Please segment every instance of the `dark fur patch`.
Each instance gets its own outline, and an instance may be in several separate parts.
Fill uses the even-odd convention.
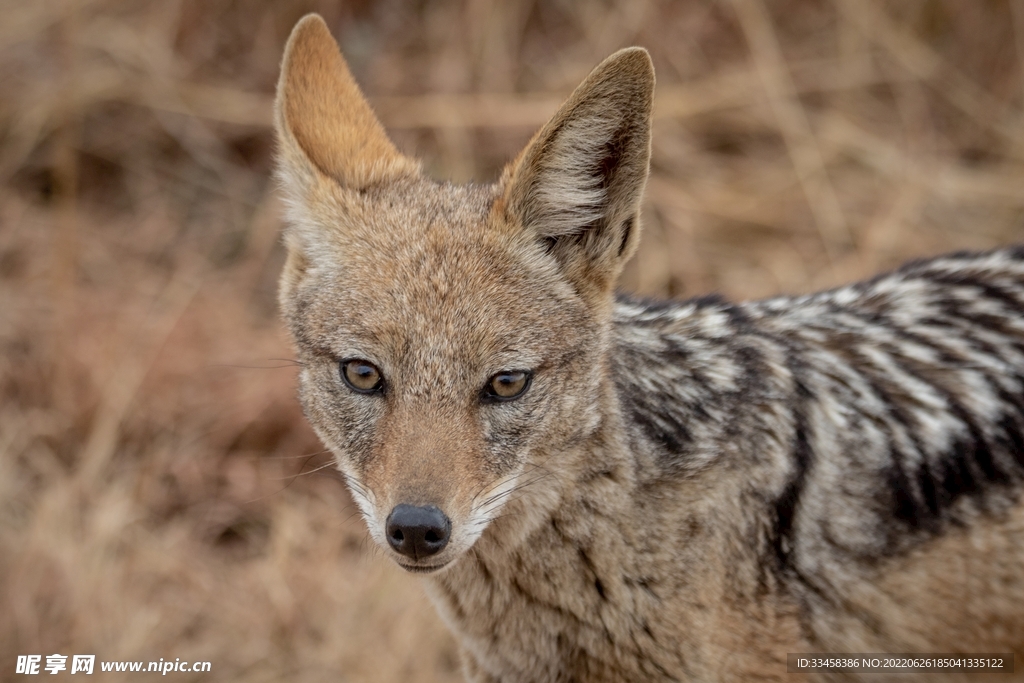
[[[774,527],[771,533],[771,539],[778,567],[783,570],[789,567],[795,544],[794,535],[794,521],[806,480],[807,472],[811,465],[813,452],[808,441],[805,421],[801,415],[798,419],[792,447],[794,470],[782,493],[774,502]]]
[[[622,256],[625,250],[635,225],[636,220],[636,216],[634,215],[625,220],[622,224],[621,229],[622,234],[617,254],[618,256]]]
[[[630,404],[629,413],[633,420],[646,434],[651,440],[662,447],[670,456],[680,456],[685,453],[687,444],[690,440],[690,435],[686,424],[671,413],[665,412],[659,414],[656,407],[640,400]]]

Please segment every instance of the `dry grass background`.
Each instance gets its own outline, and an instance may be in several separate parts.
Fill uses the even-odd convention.
[[[400,148],[423,157],[438,178],[490,180],[594,64],[619,47],[637,43],[650,49],[658,71],[654,157],[640,252],[627,270],[623,288],[645,294],[687,296],[718,290],[734,298],[807,291],[871,274],[906,259],[954,249],[992,247],[1024,238],[1024,3],[1019,0],[689,0],[354,2],[246,0],[0,0],[0,680],[13,680],[16,654],[94,653],[101,659],[210,660],[212,674],[171,674],[175,679],[269,681],[458,681],[455,648],[415,582],[372,551],[348,497],[296,407],[289,349],[275,312],[275,279],[282,261],[279,209],[269,177],[272,152],[270,105],[281,49],[292,24],[307,11],[321,11]]]

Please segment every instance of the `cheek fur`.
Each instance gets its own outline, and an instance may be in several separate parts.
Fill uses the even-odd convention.
[[[352,463],[342,458],[337,458],[337,464],[338,468],[345,478],[346,484],[354,501],[359,509],[372,537],[379,539],[383,537],[383,525],[376,513],[376,497],[371,489],[363,484]]]
[[[470,545],[476,541],[490,523],[499,515],[501,510],[520,487],[524,468],[522,462],[510,472],[498,477],[494,482],[480,491],[473,499],[470,511],[461,531],[465,538],[465,545]]]
[[[487,455],[488,471],[495,476],[506,476],[521,464],[527,453],[534,444],[535,436],[543,425],[551,402],[543,383],[534,382],[527,394],[513,402],[480,406],[480,417],[484,439],[488,451]]]
[[[370,457],[377,427],[386,410],[385,397],[359,395],[345,387],[338,374],[336,365],[322,362],[302,372],[300,384],[300,396],[306,415],[323,441],[339,458],[348,461],[358,474]]]

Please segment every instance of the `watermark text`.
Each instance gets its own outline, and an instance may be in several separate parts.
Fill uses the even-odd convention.
[[[18,655],[15,674],[36,675],[54,675],[61,673],[90,675],[97,671],[110,672],[158,673],[162,675],[179,672],[190,673],[211,671],[212,666],[210,661],[182,661],[179,657],[173,660],[160,658],[156,661],[110,661],[102,660],[97,663],[95,655],[74,654],[70,656],[59,654],[44,655],[42,654]]]

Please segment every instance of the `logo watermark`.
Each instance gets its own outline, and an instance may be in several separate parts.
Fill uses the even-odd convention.
[[[157,661],[110,661],[102,660],[97,664],[96,655],[76,654],[70,656],[59,654],[44,655],[33,654],[29,655],[18,655],[15,674],[35,675],[46,674],[55,675],[62,672],[91,675],[96,671],[105,672],[115,672],[158,673],[162,675],[177,672],[194,673],[210,672],[212,667],[210,661],[183,661],[179,658],[165,660],[161,658]]]

